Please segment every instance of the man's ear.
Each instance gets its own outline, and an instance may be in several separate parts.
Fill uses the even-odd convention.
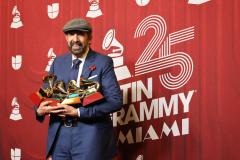
[[[88,42],[90,46],[91,44],[92,38],[92,34],[89,34],[88,37]]]
[[[68,35],[66,33],[65,36],[66,42],[68,39]]]
[[[92,39],[92,34],[88,34],[88,38],[90,42]]]

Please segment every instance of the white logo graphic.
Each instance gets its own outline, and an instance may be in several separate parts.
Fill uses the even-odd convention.
[[[20,107],[20,106],[17,101],[17,99],[15,96],[12,101],[11,107],[12,106],[13,107],[12,112],[9,118],[12,120],[17,121],[17,120],[21,120],[22,118],[22,117],[19,111]]]
[[[13,149],[11,147],[11,154],[10,152],[11,156],[11,160],[20,160],[21,158],[21,149],[17,148]]]
[[[151,1],[149,0],[136,0],[137,5],[140,6],[145,6]]]
[[[12,68],[15,70],[19,70],[21,66],[22,62],[22,56],[21,55],[17,55],[14,57],[12,57]]]
[[[89,10],[86,15],[86,17],[95,18],[102,15],[102,12],[100,8],[99,7],[99,0],[89,0],[90,5]]]
[[[52,4],[47,6],[48,13],[48,17],[51,19],[54,19],[58,16],[59,12],[59,3],[54,3]]]
[[[211,0],[188,0],[188,4],[202,4],[207,2]]]
[[[178,75],[173,75],[170,73],[164,73],[159,77],[162,84],[165,88],[172,89],[176,89],[181,87],[187,83],[191,76],[193,71],[193,63],[191,58],[187,53],[181,52],[171,53],[171,46],[186,41],[190,40],[194,38],[194,26],[176,32],[170,33],[165,39],[167,29],[166,22],[161,16],[157,15],[151,15],[142,20],[137,27],[136,32],[135,30],[134,39],[145,35],[147,30],[154,29],[155,33],[150,41],[140,56],[135,65],[135,76],[140,75],[172,67],[179,66],[181,70]],[[153,58],[154,54],[156,54],[159,56],[157,58]]]
[[[23,26],[23,24],[20,17],[20,13],[17,8],[17,6],[14,6],[12,12],[13,17],[14,15],[13,20],[10,27],[13,28],[19,28]]]
[[[114,48],[110,51],[112,52],[107,55],[111,57],[112,57],[114,64],[116,76],[118,81],[121,80],[131,77],[130,73],[127,66],[123,66],[124,62],[123,63],[123,58],[122,54],[124,49],[122,45],[116,40],[115,35],[115,31],[114,29],[110,29],[106,34],[103,41],[102,46],[103,49],[105,50],[109,50],[110,48]]]
[[[45,69],[45,71],[49,72],[47,71],[49,71],[52,64],[56,56],[57,55],[53,52],[53,48],[50,48],[48,52],[48,56],[49,60],[47,65]]]
[[[143,155],[137,155],[139,156],[135,159],[138,160],[143,160]]]

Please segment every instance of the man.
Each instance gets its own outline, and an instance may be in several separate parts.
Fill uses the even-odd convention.
[[[120,90],[114,71],[112,59],[110,57],[97,53],[90,48],[90,45],[92,37],[92,27],[85,19],[73,19],[66,23],[63,28],[70,53],[57,57],[52,64],[50,72],[56,75],[58,80],[62,80],[67,84],[72,79],[72,71],[76,64],[78,73],[76,77],[77,85],[80,81],[80,77],[89,78],[100,83],[100,91],[104,97],[104,99],[90,104],[84,107],[80,104],[76,106],[58,104],[55,106],[48,106],[52,101],[42,102],[36,110],[37,118],[41,123],[44,119],[44,116],[50,114],[50,118],[48,135],[47,156],[49,159],[58,160],[111,160],[116,154],[116,146],[110,114],[121,109],[122,103],[122,96]]]

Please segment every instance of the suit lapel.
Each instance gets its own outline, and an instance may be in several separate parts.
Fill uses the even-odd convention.
[[[69,54],[68,54],[65,60],[65,61],[64,65],[63,63],[64,67],[63,71],[65,71],[64,75],[68,75],[69,76],[64,76],[64,79],[65,83],[68,83],[70,79],[70,75],[72,64],[72,57],[71,53]]]
[[[95,55],[95,53],[90,49],[88,54],[85,60],[82,72],[81,77],[86,78],[88,78],[91,74],[92,70],[89,68],[94,65]]]

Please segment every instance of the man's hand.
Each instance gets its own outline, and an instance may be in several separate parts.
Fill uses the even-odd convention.
[[[51,155],[47,157],[47,160],[52,160],[52,156]]]
[[[62,108],[61,112],[60,112],[57,110],[53,110],[49,113],[54,114],[55,114],[55,115],[63,117],[67,116],[74,117],[78,117],[78,114],[77,109],[71,106],[63,104],[58,103],[57,106],[54,107],[61,108]]]
[[[63,107],[59,106],[47,106],[53,101],[46,101],[42,102],[39,106],[37,110],[37,114],[40,116],[43,116],[54,112],[55,113],[60,113],[64,111],[65,109]]]

